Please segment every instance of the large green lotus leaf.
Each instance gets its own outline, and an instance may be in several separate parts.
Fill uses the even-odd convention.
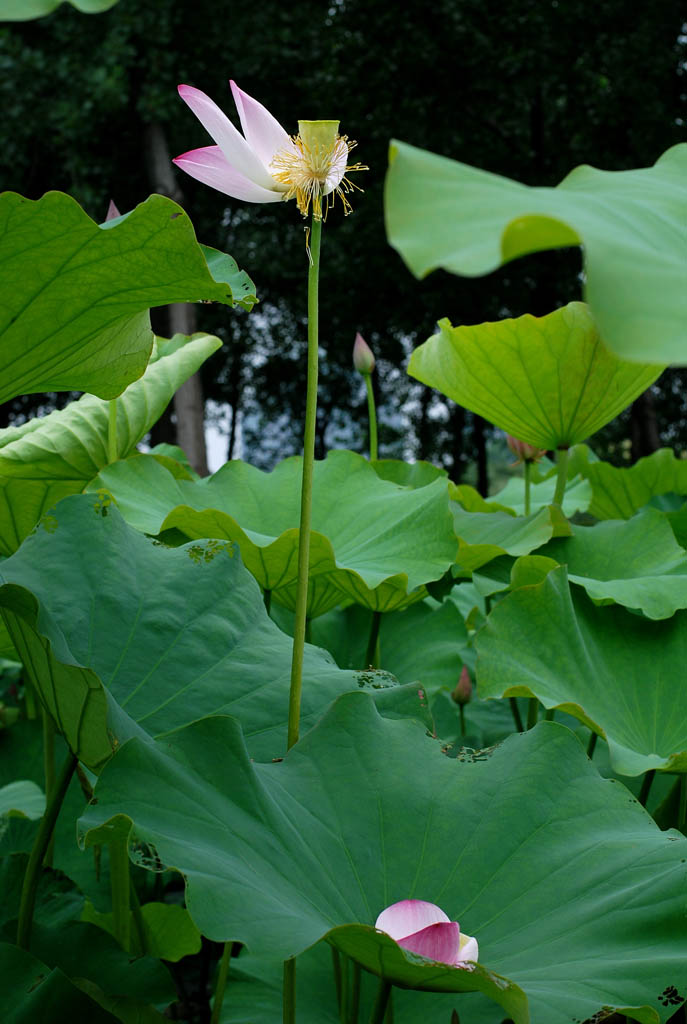
[[[381,479],[366,459],[350,451],[331,451],[325,460],[315,462],[310,561],[311,586],[309,615],[321,614],[340,602],[344,594],[373,610],[389,611],[424,597],[423,583],[440,578],[455,559],[457,544],[451,527],[446,480],[442,477],[415,490]],[[264,589],[269,589],[286,607],[292,607],[297,574],[297,556],[302,458],[287,458],[268,474],[240,461],[229,462],[211,477],[196,482],[174,479],[151,459],[141,456],[105,468],[89,487],[95,490],[104,488],[112,494],[128,522],[151,535],[174,528],[190,538],[214,537],[238,542],[244,563]]]
[[[459,537],[459,552],[456,560],[460,571],[471,572],[502,555],[522,556],[535,550],[562,531],[569,532],[568,524],[561,521],[560,513],[552,506],[547,506],[526,517],[516,517],[507,512],[496,510],[487,514],[483,512],[467,512],[456,503],[452,503],[455,534]]]
[[[556,539],[539,550],[538,555],[545,556],[567,566],[568,578],[583,587],[596,603],[617,603],[632,609],[639,609],[650,619],[669,618],[676,610],[687,608],[687,553],[678,543],[664,514],[654,509],[647,509],[631,519],[602,522],[592,527],[572,526],[572,537]]]
[[[439,478],[447,479],[448,475],[446,470],[437,467],[427,461],[419,461],[412,463],[408,463],[401,460],[389,459],[375,460],[371,463],[377,475],[384,479],[402,486],[410,487],[414,489],[425,486]]]
[[[47,416],[29,420],[20,426],[0,429],[0,554],[11,555],[47,510],[67,495],[81,492],[89,481],[108,463],[108,432],[109,402],[87,394]],[[176,391],[222,344],[219,338],[197,333],[189,338],[178,334],[170,340],[156,338],[152,358],[143,376],[128,387],[117,401],[117,448],[120,459],[129,456],[161,415]]]
[[[206,714],[229,711],[239,716],[253,756],[271,758],[284,753],[292,643],[267,616],[259,589],[242,564],[234,544],[214,540],[170,549],[128,527],[115,507],[88,494],[65,499],[0,569],[0,608],[27,670],[59,728],[82,761],[97,771],[115,746],[131,735],[162,736]],[[340,671],[325,652],[308,646],[303,673],[302,728],[311,724],[340,692],[366,685],[360,674]],[[399,688],[394,681],[373,680],[390,713],[422,712],[416,688]]]
[[[592,485],[592,500],[588,511],[598,519],[628,519],[653,499],[666,494],[687,495],[687,460],[676,458],[671,449],[663,448],[637,461],[633,466],[626,468],[617,467],[601,461],[590,461],[587,447],[581,447],[576,454],[576,464]]]
[[[620,774],[634,776],[651,769],[687,772],[687,696],[684,685],[684,666],[687,661],[687,612],[680,611],[668,620],[652,621],[617,606],[597,607],[579,587],[569,587],[565,567],[554,568],[540,584],[519,588],[496,605],[476,639],[478,691],[481,697],[535,696],[548,708],[559,707],[607,738],[612,766]]]
[[[604,347],[589,308],[575,301],[543,317],[524,316],[475,326],[452,326],[448,319],[439,320],[440,332],[413,351],[407,373],[522,440],[541,449],[568,448],[590,436],[620,413],[659,376],[664,367],[623,362]]]
[[[154,194],[127,216],[101,229],[71,197],[53,191],[33,202],[11,192],[0,195],[0,306],[0,401],[32,392],[73,390],[86,391],[109,400],[144,373],[153,343],[148,311],[151,306],[202,299],[249,306],[256,300],[250,280],[239,272],[229,281],[213,277],[187,214],[175,202]]]
[[[51,969],[30,953],[8,943],[0,943],[0,983],[2,987],[4,1004],[3,1021],[7,1024],[34,1024],[38,1021],[48,1021],[52,1024],[71,1024],[75,1021],[87,1021],[91,1024],[117,1024],[118,1018],[105,1010],[94,1000],[84,993],[59,968]]]
[[[19,21],[30,20],[48,15],[61,5],[64,0],[0,0],[0,21]],[[119,0],[67,0],[81,12],[90,14],[103,12],[111,8]]]
[[[202,932],[213,940],[240,940],[255,954],[283,959],[299,954],[324,936],[376,974],[381,971],[400,986],[452,992],[481,990],[499,1003],[516,1024],[568,1024],[612,1005],[645,1024],[667,1019],[672,1011],[660,1002],[670,985],[683,994],[687,985],[686,885],[687,841],[676,832],[663,833],[623,786],[601,779],[573,733],[555,723],[546,723],[460,761],[447,759],[416,723],[382,720],[368,694],[344,694],[280,764],[253,764],[236,721],[218,716],[195,723],[163,744],[131,739],[105,768],[79,830],[85,845],[128,834],[131,855],[138,863],[175,865],[186,877],[187,908]],[[422,960],[373,930],[381,909],[407,897],[433,901],[480,942],[480,966],[470,972]]]
[[[386,185],[386,221],[389,240],[418,277],[438,267],[469,276],[485,275],[509,260],[531,252],[581,244],[585,262],[585,294],[606,344],[621,357],[644,362],[687,363],[685,328],[687,317],[683,226],[687,215],[687,144],[671,147],[652,167],[611,173],[583,165],[573,170],[556,188],[533,188],[394,141]]]

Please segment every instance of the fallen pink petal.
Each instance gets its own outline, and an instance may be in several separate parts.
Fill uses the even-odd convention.
[[[452,922],[441,908],[429,902],[411,899],[400,901],[386,908],[377,918],[374,928],[385,933],[403,948],[434,961],[468,969],[468,962],[476,962],[478,958],[478,944],[475,938],[461,933],[458,922]]]

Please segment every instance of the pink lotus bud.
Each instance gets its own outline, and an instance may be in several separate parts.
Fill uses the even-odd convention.
[[[520,440],[516,439],[512,435],[506,434],[506,439],[508,447],[517,457],[519,462],[526,462],[537,461],[546,454],[546,449],[540,449]]]
[[[472,683],[469,671],[466,665],[463,665],[459,680],[451,695],[453,700],[460,705],[464,705],[470,702],[472,694]]]
[[[375,358],[371,350],[359,332],[356,335],[353,351],[353,361],[355,369],[361,374],[366,376],[371,375],[375,367]]]
[[[422,900],[411,899],[398,902],[386,908],[377,918],[375,928],[391,937],[403,948],[437,962],[472,970],[471,962],[478,962],[478,944],[475,938],[461,933],[458,923],[452,922],[438,906]]]
[[[117,218],[121,216],[120,212],[113,200],[110,200],[105,220],[108,221]]]

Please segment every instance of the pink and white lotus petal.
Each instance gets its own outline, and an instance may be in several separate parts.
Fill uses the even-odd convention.
[[[283,193],[266,189],[249,179],[229,163],[219,146],[214,146],[193,150],[176,157],[173,162],[191,176],[223,193],[240,200],[263,203],[280,202],[283,197]]]
[[[266,167],[247,141],[218,106],[202,91],[190,86],[182,84],[178,86],[179,94],[206,129],[220,148],[229,164],[247,178],[267,190],[273,190],[276,183]]]
[[[453,965],[459,961],[460,931],[459,925],[454,922],[442,923],[431,925],[404,938],[397,940],[399,946],[407,950],[441,963]]]
[[[461,933],[460,940],[460,946],[457,963],[468,961],[477,962],[479,957],[478,944],[476,938]]]
[[[443,923],[450,923],[450,919],[437,905],[421,900],[411,899],[397,902],[384,910],[378,917],[375,924],[375,928],[384,932],[397,941],[432,925]]]
[[[231,80],[230,85],[239,116],[245,139],[267,169],[275,155],[282,150],[295,151],[295,147],[289,135],[269,111],[265,107],[242,90]]]
[[[331,157],[331,166],[327,174],[325,184],[323,190],[323,195],[327,195],[340,185],[346,171],[349,151],[347,143],[343,139],[339,139]]]

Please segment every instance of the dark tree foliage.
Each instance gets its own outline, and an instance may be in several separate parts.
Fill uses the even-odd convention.
[[[174,154],[208,143],[206,132],[175,94],[179,81],[201,87],[234,117],[228,80],[231,76],[293,132],[298,118],[341,117],[341,130],[360,143],[353,155],[371,168],[356,178],[366,191],[354,197],[355,212],[345,220],[335,208],[324,229],[321,286],[322,364],[317,445],[365,447],[366,416],[363,384],[350,368],[354,332],[361,331],[378,356],[377,390],[381,407],[381,453],[431,458],[460,478],[484,448],[484,427],[470,415],[409,380],[404,371],[406,357],[444,315],[456,323],[473,323],[529,312],[540,315],[580,295],[580,253],[573,249],[518,260],[484,279],[468,280],[438,272],[417,283],[385,241],[382,198],[389,140],[393,137],[531,184],[555,184],[580,162],[615,170],[651,164],[669,146],[684,139],[685,98],[684,6],[675,0],[657,0],[632,12],[619,0],[582,4],[464,0],[407,0],[402,7],[375,0],[280,3],[262,0],[248,8],[216,0],[122,0],[107,13],[89,18],[65,6],[47,19],[0,28],[0,94],[5,114],[5,139],[1,158],[3,186],[35,198],[51,187],[71,192],[97,220],[103,218],[110,197],[125,211],[149,194],[144,157],[145,125],[161,123]],[[206,395],[239,411],[244,456],[263,466],[300,449],[305,371],[305,237],[296,206],[241,204],[186,178],[181,185],[200,239],[230,252],[255,280],[261,303],[250,316],[202,307],[198,324],[222,337],[226,344],[203,371]],[[660,440],[687,446],[687,406],[673,373],[653,389]],[[622,420],[597,439],[616,448],[631,431]]]

